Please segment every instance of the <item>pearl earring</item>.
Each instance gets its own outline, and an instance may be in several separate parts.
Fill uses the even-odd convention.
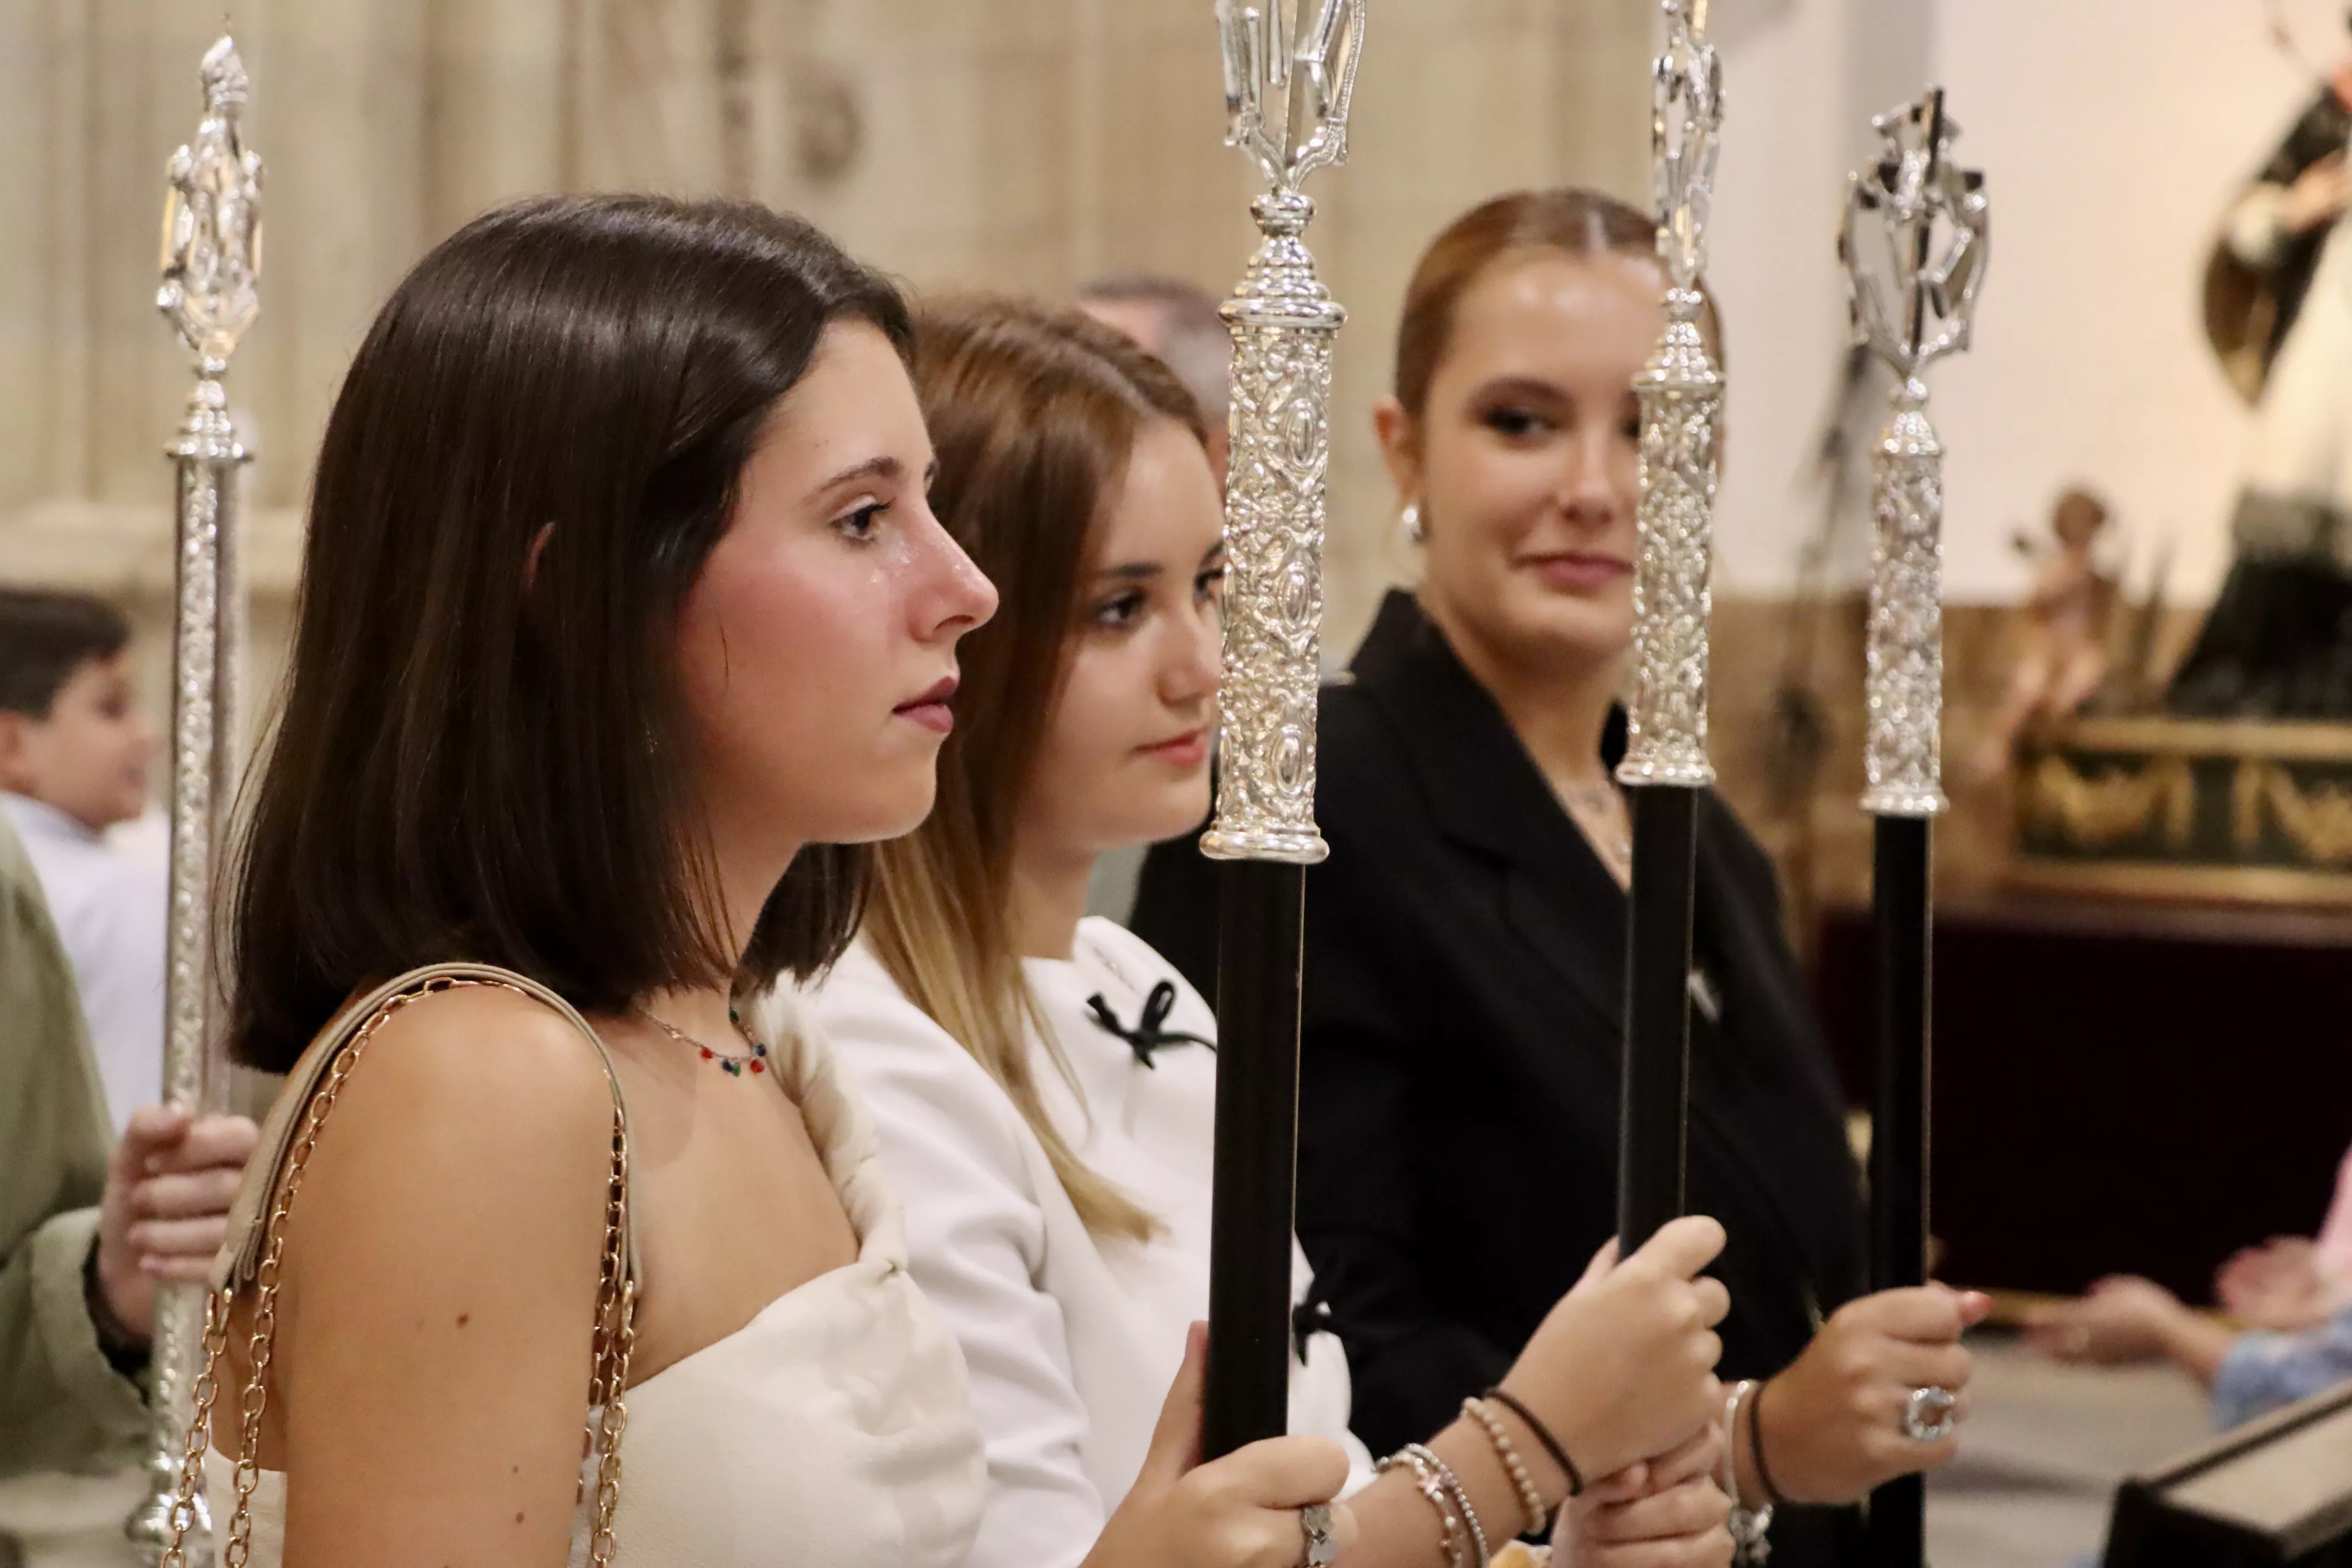
[[[1406,503],[1399,514],[1399,528],[1408,543],[1418,546],[1425,543],[1426,534],[1418,500]]]

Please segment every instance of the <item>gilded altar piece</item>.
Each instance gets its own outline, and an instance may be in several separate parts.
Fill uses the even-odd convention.
[[[2016,779],[2014,882],[2042,890],[2170,898],[2352,904],[2352,726],[2249,721],[2196,721],[2150,716],[2081,719],[2030,729],[2021,739]]]

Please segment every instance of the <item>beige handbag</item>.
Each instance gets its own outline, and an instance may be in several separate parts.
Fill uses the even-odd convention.
[[[535,980],[495,966],[458,963],[411,970],[353,1003],[334,1018],[297,1065],[269,1117],[228,1221],[227,1239],[215,1265],[205,1315],[204,1367],[194,1387],[194,1405],[163,1565],[186,1568],[186,1534],[194,1527],[234,1300],[248,1288],[255,1292],[247,1378],[238,1401],[240,1429],[235,1470],[235,1501],[220,1557],[224,1568],[243,1568],[250,1550],[252,1495],[259,1478],[258,1451],[287,1220],[320,1131],[343,1084],[376,1030],[403,1008],[423,996],[460,987],[491,985],[517,993],[558,1013],[591,1043],[606,1076],[613,1104],[612,1158],[585,1449],[595,1458],[590,1562],[606,1568],[614,1553],[613,1521],[619,1493],[621,1446],[638,1270],[629,1205],[629,1147],[623,1092],[608,1053],[588,1023],[560,996]],[[590,1501],[583,1475],[581,1501]]]

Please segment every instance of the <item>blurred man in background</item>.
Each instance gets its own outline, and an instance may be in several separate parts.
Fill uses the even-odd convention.
[[[1176,279],[1130,273],[1099,279],[1079,289],[1077,303],[1087,314],[1122,332],[1170,367],[1199,403],[1208,434],[1207,450],[1220,486],[1225,479],[1229,447],[1230,373],[1233,345],[1229,330],[1218,312],[1218,300],[1205,289]]]

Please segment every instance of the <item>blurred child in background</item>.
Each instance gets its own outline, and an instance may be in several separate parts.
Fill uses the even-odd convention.
[[[120,610],[90,595],[0,588],[0,798],[31,859],[73,969],[112,1121],[119,1132],[137,1107],[155,1100],[161,1082],[167,880],[157,867],[109,843],[107,829],[139,817],[147,801],[155,732],[136,697],[126,657],[129,626]]]

